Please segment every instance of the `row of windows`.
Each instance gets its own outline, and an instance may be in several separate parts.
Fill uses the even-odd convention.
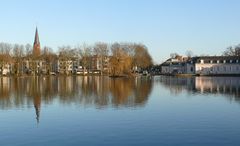
[[[240,63],[240,61],[238,60],[200,60],[200,63]]]
[[[210,69],[210,71],[221,71],[219,70],[223,71],[221,70],[225,71],[229,70],[230,71],[235,71],[233,70],[239,71],[240,70],[239,66],[231,67],[232,66],[228,67],[224,67],[226,66],[221,67],[217,66],[218,67],[213,67],[207,68],[203,67],[199,67],[198,70],[201,70]]]

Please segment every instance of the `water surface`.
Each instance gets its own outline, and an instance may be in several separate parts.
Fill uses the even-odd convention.
[[[149,77],[141,77],[133,79],[127,78],[122,78],[114,79],[106,77],[70,77],[24,77],[20,78],[4,77],[0,77],[0,145],[8,146],[17,145],[88,145],[240,145],[240,82],[240,78],[236,77],[202,77],[182,78],[161,76]]]

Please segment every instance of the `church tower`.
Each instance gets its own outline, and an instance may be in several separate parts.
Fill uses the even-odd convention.
[[[36,56],[40,56],[41,54],[40,44],[38,32],[37,26],[36,28],[35,37],[33,47],[33,55]]]

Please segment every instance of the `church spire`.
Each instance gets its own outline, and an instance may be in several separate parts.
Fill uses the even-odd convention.
[[[34,44],[40,44],[39,39],[37,26],[36,28],[35,37]]]
[[[33,55],[36,56],[40,56],[41,52],[40,47],[40,43],[39,39],[38,30],[36,26],[35,37],[33,47]]]

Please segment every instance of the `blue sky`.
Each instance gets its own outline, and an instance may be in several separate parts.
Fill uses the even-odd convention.
[[[138,42],[143,43],[148,46],[150,52],[153,57],[155,62],[159,63],[168,58],[170,53],[175,52],[181,54],[185,54],[186,50],[190,50],[196,55],[201,55],[205,54],[214,55],[221,55],[225,48],[231,45],[236,45],[240,43],[240,13],[239,11],[240,1],[235,0],[60,0],[21,0],[2,0],[0,6],[0,42],[18,43],[22,44],[33,43],[34,33],[36,25],[38,26],[41,44],[43,46],[50,46],[55,50],[62,45],[70,45],[75,46],[83,43],[83,42],[91,44],[100,41],[111,43],[116,42]]]

